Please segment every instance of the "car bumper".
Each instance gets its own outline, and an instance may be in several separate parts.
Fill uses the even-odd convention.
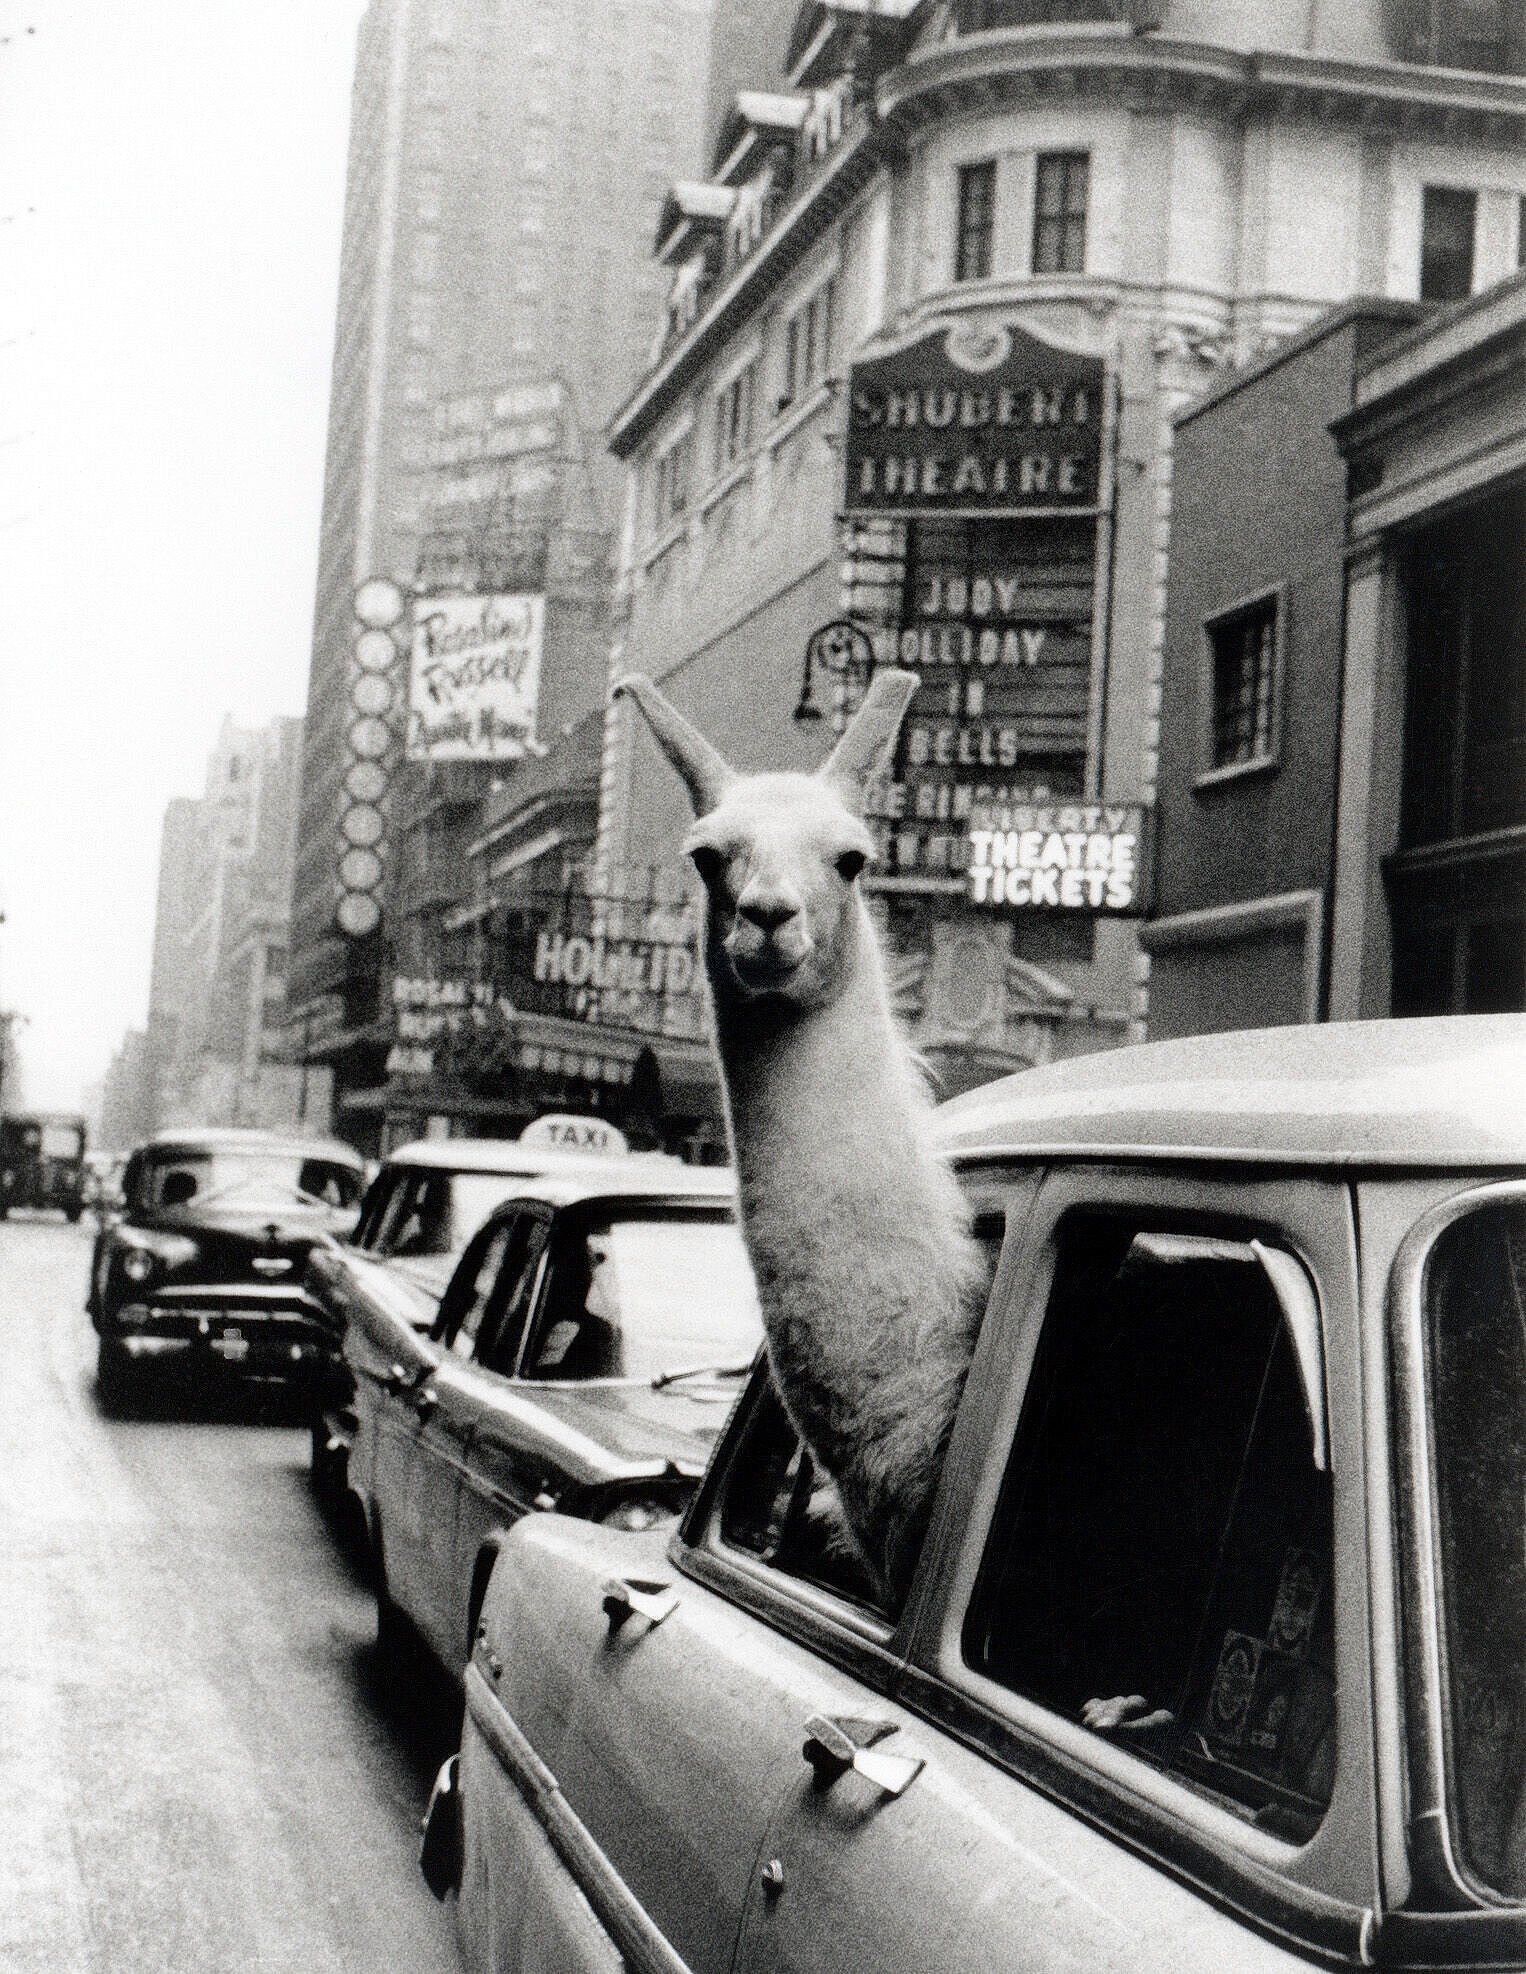
[[[102,1329],[132,1361],[143,1364],[176,1362],[238,1377],[310,1384],[321,1380],[332,1360],[332,1347],[313,1304],[290,1289],[265,1291],[235,1287],[123,1303]]]

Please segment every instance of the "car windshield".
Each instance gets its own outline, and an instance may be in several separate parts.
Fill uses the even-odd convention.
[[[150,1160],[141,1178],[140,1209],[156,1211],[198,1210],[209,1203],[227,1204],[242,1209],[314,1201],[339,1209],[352,1207],[359,1198],[361,1175],[349,1166],[321,1158],[280,1151],[236,1152],[188,1150]]]
[[[1482,1207],[1450,1225],[1438,1238],[1426,1265],[1424,1295],[1435,1453],[1434,1487],[1439,1526],[1445,1675],[1448,1688],[1451,1816],[1459,1854],[1474,1877],[1511,1899],[1526,1899],[1526,1202],[1516,1200]]]
[[[702,1366],[726,1369],[748,1365],[762,1337],[754,1279],[737,1226],[729,1221],[675,1217],[617,1218],[586,1229],[586,1280],[581,1313],[568,1309],[543,1329],[531,1374],[552,1379],[574,1375],[573,1364],[586,1356],[588,1328],[596,1327],[609,1341],[592,1373],[649,1381]]]

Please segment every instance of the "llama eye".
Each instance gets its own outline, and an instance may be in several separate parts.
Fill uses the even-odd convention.
[[[690,853],[691,860],[702,881],[707,888],[713,888],[722,878],[726,865],[726,858],[718,849],[707,845],[698,845]]]
[[[858,849],[850,849],[845,851],[837,858],[836,867],[843,880],[850,883],[863,871],[867,862],[866,854]]]

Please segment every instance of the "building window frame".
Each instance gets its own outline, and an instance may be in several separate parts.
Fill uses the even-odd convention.
[[[1199,791],[1253,775],[1272,772],[1279,768],[1288,608],[1288,588],[1281,583],[1241,596],[1203,620],[1203,687],[1199,753],[1202,766],[1192,785]]]
[[[780,393],[774,410],[781,416],[830,374],[832,366],[831,347],[835,328],[836,270],[822,278],[788,315],[784,327]]]
[[[714,476],[720,477],[741,463],[747,456],[752,444],[759,356],[756,350],[737,364],[716,387],[713,401],[712,462]]]
[[[1035,276],[1085,274],[1091,179],[1091,153],[1082,149],[1037,153],[1034,166],[1033,222],[1030,267]]]
[[[654,531],[660,534],[687,514],[692,494],[692,424],[686,424],[668,438],[653,459],[653,488],[652,515]]]
[[[957,168],[955,192],[954,260],[953,279],[957,283],[988,279],[993,273],[997,190],[997,161],[994,156],[962,162]]]
[[[1479,236],[1479,192],[1474,187],[1426,183],[1421,189],[1421,211],[1418,288],[1419,299],[1444,303],[1465,300],[1473,293],[1477,272]],[[1442,237],[1451,221],[1459,221],[1466,211],[1467,247]],[[1460,275],[1465,266],[1465,283]]]

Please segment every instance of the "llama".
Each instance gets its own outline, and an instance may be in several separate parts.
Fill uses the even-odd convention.
[[[861,816],[865,783],[886,758],[917,682],[911,673],[881,670],[830,757],[816,773],[738,774],[642,674],[626,676],[613,690],[631,695],[687,789],[697,819],[684,844],[707,890],[706,966],[743,1235],[756,1276],[773,1379],[807,1447],[835,1485],[849,1533],[888,1596],[898,1601],[908,1588],[974,1341],[978,1263],[962,1195],[931,1140],[932,1099],[892,1014],[877,938],[857,881],[874,848]]]

